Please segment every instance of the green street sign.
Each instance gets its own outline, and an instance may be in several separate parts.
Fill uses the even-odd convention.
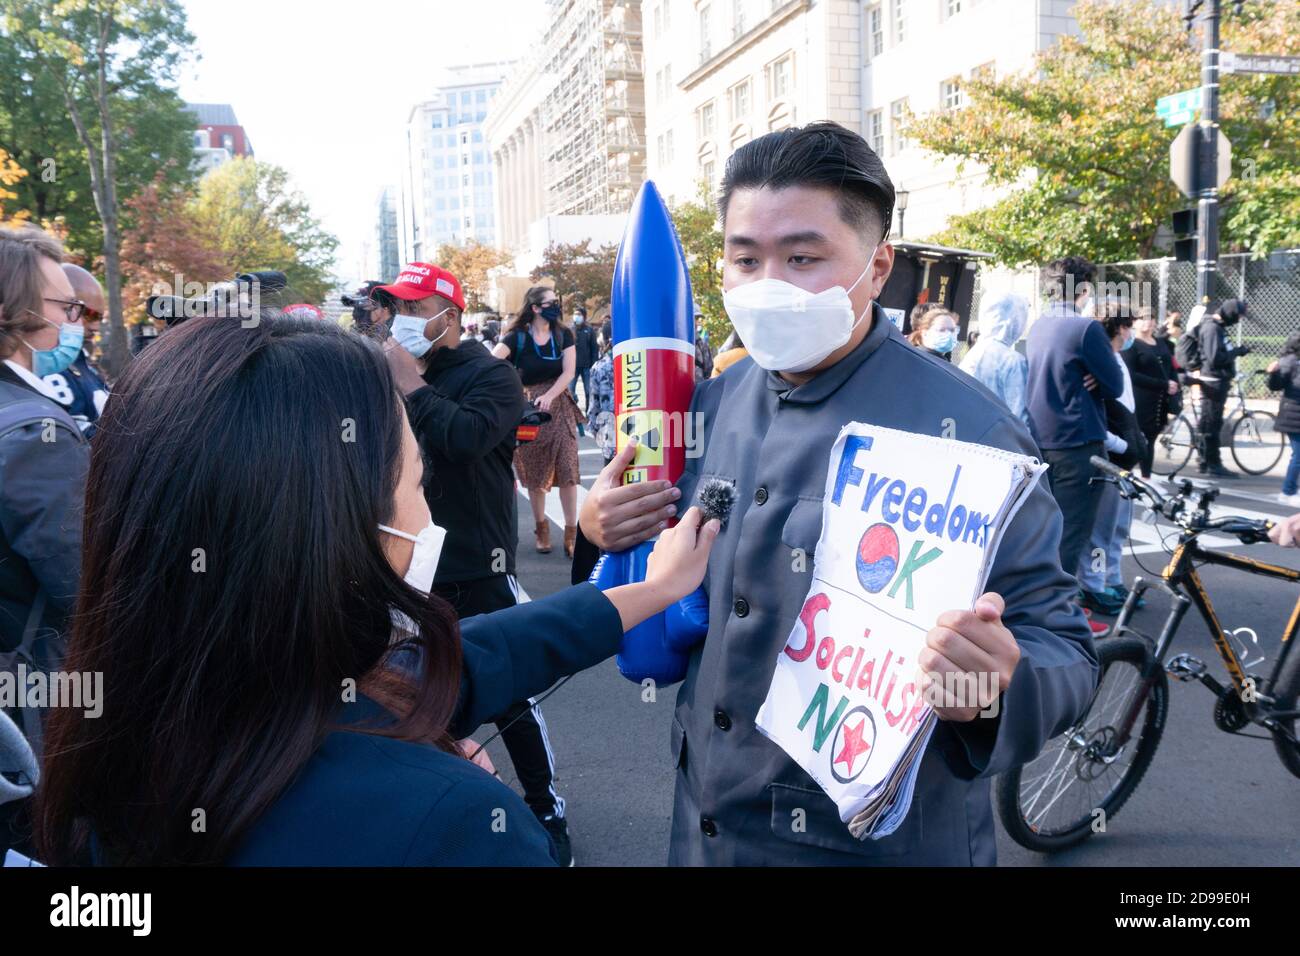
[[[1166,126],[1180,126],[1193,121],[1197,113],[1202,107],[1202,87],[1197,87],[1157,99],[1156,107],[1157,116],[1163,119]]]

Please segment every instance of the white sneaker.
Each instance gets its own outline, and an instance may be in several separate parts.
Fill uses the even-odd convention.
[[[1276,497],[1277,502],[1290,507],[1300,507],[1300,493],[1289,495],[1279,493]]]

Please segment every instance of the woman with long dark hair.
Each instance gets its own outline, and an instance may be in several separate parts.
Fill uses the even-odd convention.
[[[1155,446],[1155,440],[1167,421],[1171,400],[1180,390],[1171,350],[1168,343],[1156,335],[1156,321],[1149,306],[1138,310],[1133,326],[1134,334],[1131,346],[1120,353],[1128,369],[1133,385],[1136,416],[1146,441],[1146,453],[1139,464],[1142,475],[1150,478]]]
[[[328,323],[270,318],[247,330],[237,320],[190,319],[131,364],[105,408],[92,452],[86,506],[82,581],[65,668],[103,675],[102,716],[61,708],[51,716],[35,815],[39,859],[49,864],[535,864],[554,860],[546,833],[519,797],[463,756],[455,742],[514,702],[616,652],[621,632],[698,586],[716,529],[690,512],[656,556],[647,583],[602,593],[587,585],[458,625],[448,603],[426,594],[437,560],[437,539],[421,489],[421,457],[387,364],[376,344]]]
[[[571,558],[577,531],[577,489],[580,479],[577,448],[577,426],[584,418],[567,387],[577,371],[574,333],[561,323],[561,305],[554,290],[543,285],[529,288],[521,311],[504,331],[491,354],[510,361],[520,373],[527,399],[537,408],[550,414],[552,420],[542,425],[535,440],[516,448],[514,463],[518,480],[527,489],[535,523],[535,548],[540,553],[551,552],[550,527],[544,508],[548,490],[558,486],[565,524],[564,551]]]

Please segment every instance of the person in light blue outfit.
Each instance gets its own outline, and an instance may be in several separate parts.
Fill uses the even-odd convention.
[[[979,323],[980,336],[978,341],[962,360],[959,367],[997,395],[1021,421],[1029,423],[1025,396],[1028,373],[1027,358],[1015,350],[1014,345],[1023,335],[1027,327],[1029,303],[1024,297],[1009,292],[981,303]]]

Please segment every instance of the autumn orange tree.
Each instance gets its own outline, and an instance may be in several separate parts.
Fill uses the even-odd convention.
[[[124,231],[121,249],[124,305],[128,314],[136,313],[157,287],[165,287],[169,294],[185,294],[185,283],[214,283],[229,280],[234,269],[208,230],[197,228],[191,207],[193,199],[187,191],[170,186],[161,175],[155,181],[125,203],[124,217],[127,227]]]
[[[0,224],[13,220],[18,220],[26,218],[25,211],[6,208],[6,202],[10,203],[17,198],[17,193],[5,188],[14,185],[26,175],[26,171],[17,165],[6,151],[0,148]]]
[[[473,239],[463,245],[444,244],[437,249],[435,262],[441,267],[451,272],[460,281],[466,301],[467,312],[484,312],[491,279],[491,271],[512,261],[512,257],[507,253]]]
[[[1165,127],[1154,111],[1157,98],[1199,85],[1200,31],[1188,31],[1177,6],[1146,0],[1080,0],[1073,9],[1080,35],[1060,37],[1026,72],[1002,77],[974,76],[966,87],[967,105],[914,118],[905,133],[926,149],[986,168],[991,185],[1009,188],[1007,196],[988,207],[953,217],[936,242],[992,252],[1004,264],[1028,264],[1072,253],[1105,262],[1160,255],[1161,230],[1175,210],[1189,204],[1168,177],[1169,146],[1178,130]],[[1223,250],[1267,251],[1300,243],[1300,86],[1295,77],[1228,75],[1221,80],[1221,127],[1233,145],[1233,177],[1221,192]],[[1250,0],[1240,14],[1224,12],[1220,48],[1240,53],[1300,54],[1300,5],[1292,0]]]
[[[616,244],[603,244],[593,249],[589,239],[578,243],[551,243],[544,252],[542,263],[530,273],[533,282],[548,278],[552,279],[557,293],[565,304],[581,304],[594,314],[609,303],[617,248]]]

